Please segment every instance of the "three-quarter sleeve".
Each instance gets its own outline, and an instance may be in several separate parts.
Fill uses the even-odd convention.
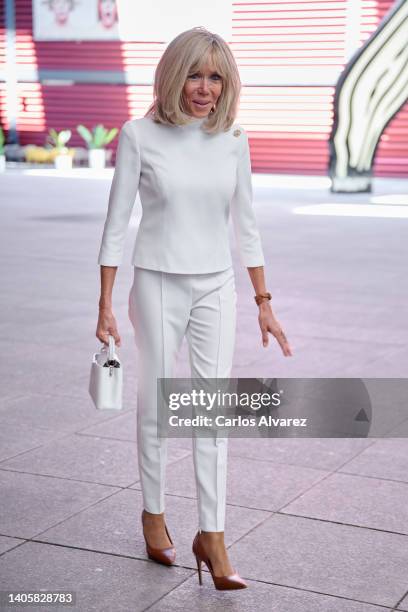
[[[114,174],[110,190],[107,214],[104,226],[98,260],[98,265],[117,266],[122,263],[125,238],[131,214],[133,208],[139,185],[141,163],[140,158],[140,150],[131,120],[123,124],[119,136]]]
[[[236,238],[242,262],[247,267],[264,266],[264,258],[261,240],[252,203],[251,165],[249,147],[247,134],[241,128],[239,137],[242,142],[238,160],[236,186],[231,205],[231,215]]]

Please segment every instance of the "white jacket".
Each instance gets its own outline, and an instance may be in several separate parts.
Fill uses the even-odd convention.
[[[228,221],[230,210],[242,261],[245,266],[264,266],[263,251],[252,204],[251,167],[247,135],[241,126],[234,125],[228,131],[215,134],[206,134],[201,128],[204,119],[195,119],[188,125],[172,126],[156,123],[149,116],[125,122],[119,136],[115,170],[110,192],[108,208],[98,260],[99,265],[116,266],[122,263],[125,235],[138,189],[142,205],[142,218],[137,234],[132,259],[133,265],[154,270],[176,273],[208,273],[224,270],[232,264],[228,233]]]

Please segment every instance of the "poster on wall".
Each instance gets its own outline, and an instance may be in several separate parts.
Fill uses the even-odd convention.
[[[208,0],[204,3],[195,3],[190,0],[153,0],[144,2],[137,0],[33,0],[33,25],[34,39],[46,41],[71,40],[132,40],[140,42],[168,42],[181,31],[197,26],[203,26],[218,33],[227,40],[231,40],[232,18],[232,2],[228,0]]]
[[[35,40],[117,40],[119,36],[118,27],[118,9],[116,0],[33,0],[33,28]]]

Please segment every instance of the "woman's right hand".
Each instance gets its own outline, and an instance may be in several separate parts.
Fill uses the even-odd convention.
[[[109,344],[109,340],[108,336],[112,335],[115,341],[116,346],[119,347],[121,346],[121,341],[119,333],[118,333],[116,321],[111,308],[109,307],[99,307],[99,314],[96,332],[96,337],[102,342],[107,345]]]

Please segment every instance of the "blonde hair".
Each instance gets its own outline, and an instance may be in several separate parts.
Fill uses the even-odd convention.
[[[191,117],[188,113],[184,102],[183,89],[188,75],[199,70],[210,58],[222,79],[222,90],[217,102],[215,111],[211,112],[202,127],[208,133],[215,133],[229,129],[234,122],[236,115],[241,87],[241,83],[237,66],[233,55],[229,47],[222,37],[201,27],[196,27],[181,33],[169,43],[158,64],[155,73],[153,95],[154,99],[145,116],[151,116],[158,123],[174,125],[183,125],[191,122]]]

